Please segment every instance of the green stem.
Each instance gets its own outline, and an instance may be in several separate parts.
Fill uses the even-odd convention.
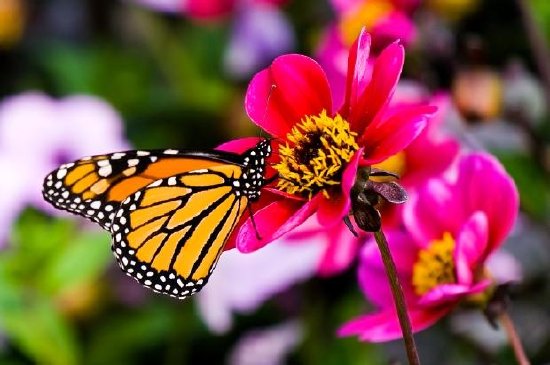
[[[527,37],[532,49],[533,55],[541,76],[542,81],[544,86],[545,96],[547,104],[550,103],[550,51],[548,47],[543,33],[538,24],[527,0],[516,0],[518,7],[519,7],[521,19],[526,32]]]
[[[520,365],[530,365],[530,362],[527,357],[524,350],[520,339],[516,331],[515,327],[511,318],[507,312],[504,309],[499,316],[499,320],[505,331],[508,337],[510,344],[514,351],[517,362]]]
[[[397,275],[397,270],[389,249],[387,241],[382,231],[378,231],[374,233],[377,244],[381,253],[382,258],[389,281],[398,317],[402,332],[407,354],[409,365],[420,365],[420,359],[417,351],[410,321],[402,288]]]

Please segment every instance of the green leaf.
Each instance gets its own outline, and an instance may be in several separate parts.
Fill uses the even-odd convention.
[[[33,293],[29,293],[13,283],[4,272],[0,271],[0,326],[7,335],[20,349],[24,353],[38,363],[57,365],[69,365],[78,363],[77,347],[75,337],[68,324],[47,299],[38,297]]]
[[[499,158],[515,181],[519,191],[521,204],[522,208],[536,218],[545,219],[550,213],[550,190],[548,180],[543,171],[535,161],[531,157],[522,155],[498,154]]]
[[[63,219],[53,219],[33,210],[27,209],[22,215],[14,227],[12,244],[9,249],[2,252],[0,256],[0,265],[4,266],[11,274],[13,278],[17,278],[24,282],[35,281],[37,271],[44,267],[44,264],[50,261],[63,250],[66,243],[76,234],[75,225],[73,221]]]
[[[91,345],[87,352],[87,363],[92,365],[111,364],[123,365],[137,363],[146,354],[152,352],[158,354],[158,349],[166,345],[167,338],[174,329],[175,321],[174,314],[170,307],[160,306],[147,307],[142,310],[130,311],[121,315],[104,320],[92,336]],[[156,359],[153,363],[160,363],[160,359]]]
[[[42,271],[40,281],[38,286],[50,295],[55,295],[65,290],[93,280],[99,277],[105,270],[108,265],[112,262],[113,258],[110,248],[110,236],[105,232],[83,232],[75,238],[54,257]]]

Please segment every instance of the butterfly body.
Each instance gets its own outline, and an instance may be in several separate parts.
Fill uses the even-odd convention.
[[[132,151],[89,157],[61,166],[45,178],[43,194],[45,198],[57,208],[78,214],[98,223],[112,234],[112,248],[120,267],[129,275],[145,286],[155,291],[182,299],[196,292],[205,285],[219,258],[225,244],[251,201],[259,199],[262,187],[267,183],[264,177],[266,160],[272,151],[268,140],[264,140],[241,155],[221,152],[183,152],[175,150],[153,151]]]

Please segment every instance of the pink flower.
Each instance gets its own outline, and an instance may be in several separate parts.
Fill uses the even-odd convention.
[[[200,20],[215,20],[221,17],[228,16],[240,6],[247,6],[270,5],[279,6],[285,3],[287,0],[253,0],[249,1],[237,0],[191,0],[181,1],[184,11],[192,18]]]
[[[352,44],[356,35],[362,27],[366,27],[372,37],[372,53],[376,55],[389,44],[398,40],[406,46],[416,38],[416,31],[413,23],[409,16],[416,7],[418,1],[384,0],[332,0],[332,5],[336,13],[336,24],[328,26],[321,39],[316,54],[316,58],[325,70],[330,84],[333,89],[334,102],[339,106],[345,95],[344,87],[347,70],[347,50]],[[367,75],[371,72],[368,66],[365,71]],[[374,58],[371,58],[371,66]]]
[[[451,311],[456,305],[470,296],[484,291],[491,283],[487,276],[485,264],[488,256],[500,246],[512,228],[518,212],[518,194],[514,183],[497,160],[489,155],[481,153],[464,156],[460,159],[454,180],[432,179],[414,193],[404,210],[404,230],[393,229],[386,232],[406,298],[414,332],[427,328]],[[359,271],[360,284],[367,298],[378,307],[378,311],[357,318],[345,324],[338,332],[343,336],[357,335],[361,340],[377,342],[401,338],[401,332],[383,265],[377,246],[371,241],[363,249]]]
[[[56,100],[37,92],[28,92],[4,99],[0,105],[0,165],[10,172],[10,178],[2,182],[0,188],[5,193],[0,199],[4,211],[0,212],[0,225],[15,218],[26,205],[32,204],[49,212],[54,210],[42,199],[41,188],[43,177],[60,164],[88,155],[126,149],[128,145],[122,135],[122,120],[115,110],[103,101],[95,97],[79,95]],[[0,228],[0,242],[5,238],[6,228]]]
[[[267,68],[257,74],[249,84],[245,104],[248,115],[257,124],[274,137],[274,163],[279,175],[277,188],[265,194],[263,202],[256,206],[254,219],[262,239],[258,241],[253,224],[249,218],[236,232],[237,247],[244,252],[249,252],[257,249],[301,224],[316,211],[321,225],[329,227],[339,223],[348,213],[351,205],[349,194],[359,165],[369,165],[382,161],[406,147],[424,128],[427,119],[436,109],[430,106],[407,106],[389,109],[388,105],[401,72],[404,59],[404,49],[397,41],[383,50],[373,65],[372,75],[365,75],[370,49],[370,37],[363,29],[349,53],[345,100],[338,110],[333,107],[331,90],[323,69],[313,60],[305,56],[293,54],[279,57]]]
[[[449,98],[445,95],[436,95],[430,98],[426,91],[416,84],[399,82],[391,104],[396,107],[407,106],[416,106],[432,104],[438,106],[438,111],[428,122],[426,127],[414,141],[402,151],[373,166],[397,173],[400,177],[399,181],[409,192],[425,183],[427,179],[440,177],[451,165],[459,151],[459,145],[457,141],[441,132],[440,128],[449,106]],[[328,229],[318,222],[316,214],[299,227],[289,233],[286,238],[304,242],[314,240],[325,247],[324,253],[319,262],[318,273],[323,276],[334,275],[347,269],[354,261],[365,240],[366,235],[359,233],[360,237],[355,237],[346,225],[342,222]],[[401,226],[401,211],[405,205],[385,204],[381,210],[384,228]]]

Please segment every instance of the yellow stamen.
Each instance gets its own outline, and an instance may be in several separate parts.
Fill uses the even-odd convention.
[[[372,165],[372,167],[382,170],[391,172],[396,174],[401,177],[402,177],[406,170],[406,157],[405,152],[401,151],[391,156],[385,160],[377,164]],[[376,181],[385,181],[392,180],[395,178],[379,177],[372,177],[371,180]]]
[[[331,119],[323,110],[318,116],[307,116],[287,134],[287,144],[279,147],[280,162],[273,167],[279,172],[278,188],[288,193],[306,195],[310,198],[315,193],[320,191],[329,198],[328,188],[341,183],[341,176],[346,163],[350,161],[354,154],[359,148],[355,140],[357,134],[351,131],[348,122],[338,115]]]
[[[445,232],[442,239],[438,240],[433,240],[426,249],[420,251],[418,258],[413,267],[413,284],[416,294],[421,295],[425,294],[438,285],[455,283],[456,279],[453,255],[455,246],[455,241],[449,232]]]

